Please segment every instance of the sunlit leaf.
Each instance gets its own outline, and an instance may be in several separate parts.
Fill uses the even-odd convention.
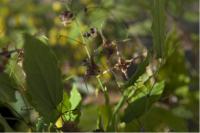
[[[163,91],[165,84],[165,82],[163,81],[160,82],[155,84],[150,93],[150,95],[161,95]]]
[[[26,81],[28,89],[27,90],[31,100],[32,105],[33,105],[40,114],[44,117],[45,121],[50,122],[51,120],[51,122],[55,121],[58,116],[57,105],[62,101],[63,91],[62,81],[61,76],[56,57],[49,47],[41,41],[25,33],[24,59],[24,64],[23,62],[25,72],[26,74]]]
[[[80,113],[80,109],[78,108],[80,104],[82,98],[80,94],[75,85],[73,85],[73,87],[70,93],[70,97],[69,98],[65,92],[64,94],[63,101],[61,106],[62,108],[63,117],[64,121],[77,121],[79,119]]]
[[[59,106],[58,107],[58,111],[59,109],[61,113],[62,112],[63,113],[68,111],[71,110],[71,104],[69,100],[69,97],[65,91],[63,94],[63,99]]]
[[[80,104],[81,100],[82,99],[80,94],[77,89],[75,85],[74,84],[70,94],[70,100],[69,98],[71,105],[71,110],[73,110]]]

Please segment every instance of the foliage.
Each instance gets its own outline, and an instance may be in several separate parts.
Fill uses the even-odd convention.
[[[125,110],[125,114],[123,118],[123,120],[127,123],[132,121],[133,120],[138,118],[146,112],[151,106],[151,105],[159,99],[163,91],[164,87],[164,82],[159,82],[161,83],[156,83],[152,88],[149,93],[146,94],[148,95],[145,95],[141,96],[131,103],[129,105]]]
[[[190,131],[199,132],[199,111],[197,107],[199,104],[199,93],[198,46],[199,40],[197,28],[199,24],[198,15],[198,0],[189,0],[185,1],[181,0],[128,0],[124,1],[116,0],[87,1],[83,0],[49,0],[45,1],[33,0],[0,0],[0,110],[0,131],[62,132],[85,131],[108,131],[117,132],[122,131],[137,132],[142,131],[159,132],[180,131],[185,132]]]
[[[58,116],[57,107],[57,105],[61,102],[63,93],[63,86],[62,86],[60,70],[59,71],[57,61],[56,59],[52,52],[47,46],[40,41],[31,37],[30,35],[25,34],[24,58],[24,62],[23,64],[26,75],[27,88],[27,92],[30,97],[32,104],[44,118],[47,122],[51,122],[55,121]]]

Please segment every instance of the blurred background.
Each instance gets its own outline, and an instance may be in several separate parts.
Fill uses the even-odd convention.
[[[98,82],[92,78],[87,78],[83,81],[86,68],[82,63],[87,57],[87,53],[84,49],[84,45],[86,44],[91,55],[94,55],[102,43],[102,39],[100,35],[83,39],[81,34],[88,32],[92,27],[102,31],[103,35],[107,40],[116,41],[121,55],[126,59],[130,59],[139,55],[143,54],[152,47],[152,34],[151,30],[152,18],[151,14],[152,0],[0,0],[0,52],[5,48],[11,49],[23,47],[23,41],[22,32],[28,32],[34,35],[42,37],[44,39],[48,39],[49,44],[54,51],[59,61],[63,76],[66,91],[70,91],[74,83],[83,95],[83,104],[81,117],[78,127],[80,131],[90,131],[95,129],[98,115],[97,108],[104,111],[104,100],[102,94],[97,92]],[[165,78],[166,84],[164,95],[161,98],[160,102],[162,106],[155,106],[141,121],[147,131],[168,131],[168,129],[173,129],[176,131],[199,131],[199,0],[167,0],[166,5],[166,22],[168,42],[174,44],[175,50],[159,73],[157,78],[161,80]],[[112,105],[116,103],[120,97],[115,80],[116,77],[119,83],[124,81],[123,74],[117,71],[115,76],[109,73],[101,75],[102,82],[107,86]],[[94,58],[102,71],[110,68],[107,61],[107,57],[103,54],[99,54]],[[67,10],[73,12],[76,19],[68,23],[64,27],[63,22],[60,18],[62,13]],[[7,120],[8,124],[16,131],[28,131],[20,121]],[[12,104],[13,107],[26,117],[26,115],[21,109],[24,105],[20,96],[18,96],[17,102]],[[133,122],[123,128],[123,124],[118,128],[122,131],[138,131],[138,127]],[[2,105],[0,105],[0,112],[2,116],[12,115],[12,111]],[[17,77],[20,77],[21,68],[15,67],[12,73]],[[134,72],[137,65],[132,65],[132,71]],[[108,63],[116,63],[115,58]],[[0,121],[0,126],[4,126],[3,121]],[[4,63],[3,62],[0,56],[0,64]],[[9,69],[11,64],[5,69]],[[24,80],[22,77],[18,79]]]

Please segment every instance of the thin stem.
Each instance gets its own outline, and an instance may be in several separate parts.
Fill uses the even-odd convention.
[[[75,19],[77,26],[80,28],[79,33],[80,31],[81,37],[81,38],[84,44],[86,44],[86,42],[83,35],[82,31],[81,28],[82,29],[78,20],[76,19]],[[88,58],[91,58],[91,56],[88,49],[86,45],[84,45],[84,48],[87,54]]]
[[[83,79],[84,83],[88,93],[89,93],[89,90],[87,84],[87,76],[84,76]]]
[[[101,29],[99,31],[100,36],[102,40],[103,45],[106,41],[106,40],[105,36],[103,34],[102,28],[103,30],[102,26],[103,28],[103,24],[101,24]]]
[[[20,121],[22,119],[11,117],[4,117],[4,119],[9,120],[16,120]]]
[[[107,90],[107,88],[103,86],[102,82],[101,81],[99,76],[96,77],[99,84],[104,94],[105,100],[106,105],[109,105],[109,98]]]
[[[157,70],[153,73],[149,79],[149,80],[154,77],[155,78],[161,68],[164,64],[166,62],[163,61],[159,63]],[[151,92],[154,85],[155,85],[155,80],[151,88],[152,89],[150,89],[148,94],[150,95]]]
[[[63,82],[67,82],[69,80],[74,78],[76,76],[72,75],[67,77],[63,80]]]
[[[104,88],[102,83],[99,77],[98,76],[96,77],[99,84],[102,89],[103,93],[104,93],[105,101],[108,106],[109,103],[109,98],[108,93],[106,87]],[[83,36],[83,34],[81,28],[81,27],[78,20],[76,18],[76,22],[77,24],[80,28],[79,32],[80,32],[83,43],[86,44],[86,42]],[[91,58],[91,56],[88,49],[86,45],[84,45],[85,50],[89,59]]]
[[[86,52],[89,59],[91,58],[91,56],[87,47],[88,46],[84,46],[84,48]]]

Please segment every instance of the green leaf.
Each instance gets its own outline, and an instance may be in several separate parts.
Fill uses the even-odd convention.
[[[63,99],[59,106],[58,105],[58,110],[61,110],[59,111],[63,113],[71,110],[71,104],[69,100],[69,97],[65,91],[63,94]]]
[[[65,121],[69,121],[67,122],[71,121],[72,122],[77,121],[75,122],[79,121],[80,113],[81,113],[80,110],[72,110],[74,111],[69,111],[65,112],[62,116],[62,119]]]
[[[160,97],[163,91],[164,87],[164,81],[161,81],[163,82],[156,83],[149,94],[138,99],[137,99],[128,105],[129,106],[125,109],[125,113],[122,119],[124,121],[127,123],[131,122],[133,120],[138,118],[142,115],[147,112],[154,102],[156,102]]]
[[[188,130],[188,126],[187,121],[182,118],[175,115],[169,110],[165,108],[159,107],[153,107],[151,111],[146,114],[141,120],[142,122],[147,121],[144,124],[146,130],[150,131],[150,128],[154,128],[155,129],[153,130],[158,132],[158,130],[162,132],[163,131],[167,128],[174,132],[187,132]],[[148,120],[151,120],[156,121],[149,124]],[[157,128],[160,127],[160,129]]]
[[[62,104],[58,107],[60,108],[60,106],[63,114],[62,117],[64,121],[75,121],[79,119],[80,113],[80,109],[78,108],[80,104],[81,100],[82,99],[80,94],[75,85],[76,84],[74,84],[72,89],[70,93],[70,97],[68,97],[67,93],[64,93],[63,100],[61,103]]]
[[[153,106],[149,112],[145,114],[141,117],[140,116],[140,121],[142,124],[143,129],[145,129],[145,131],[152,132],[165,132],[167,128],[168,129],[172,132],[186,132],[188,131],[187,120],[183,118],[177,116],[172,113],[171,110],[167,109],[164,107],[159,107]],[[137,120],[134,120],[130,123],[126,124],[126,130],[123,132],[137,132],[141,130],[141,129],[140,125],[136,124],[138,123]]]
[[[60,70],[59,71],[57,60],[54,54],[50,48],[41,41],[27,34],[25,34],[24,56],[24,60],[23,64],[26,75],[26,81],[28,89],[27,90],[29,96],[32,104],[36,109],[44,118],[46,122],[51,122],[55,121],[58,116],[59,112],[57,111],[57,107],[60,102],[62,101],[63,93],[63,88]]]
[[[93,105],[95,106],[87,106],[83,107],[81,114],[80,119],[79,125],[78,125],[82,132],[83,131],[90,131],[95,130],[97,126],[98,114],[98,109],[99,109],[97,105]]]
[[[100,113],[102,121],[103,127],[104,130],[108,128],[108,125],[112,115],[112,111],[110,106],[108,105],[104,105],[100,107]]]
[[[25,81],[25,76],[22,68],[18,63],[18,55],[14,55],[14,56],[10,58],[8,64],[6,66],[6,73],[8,73],[10,77],[12,77],[14,79],[16,83],[19,87],[19,89],[22,89],[24,87]]]
[[[147,65],[148,66],[150,58],[150,54],[148,54],[146,58],[143,62],[139,64],[137,69],[135,73],[131,76],[130,80],[126,83],[125,84],[123,87],[125,90],[123,93],[123,95],[116,106],[115,107],[113,112],[112,119],[108,128],[109,130],[113,130],[113,128],[116,124],[114,123],[116,122],[115,118],[118,112],[122,106],[123,106],[132,90],[132,85],[134,85],[134,84],[143,73],[145,73],[146,69]]]
[[[136,72],[132,75],[128,82],[123,86],[123,88],[127,88],[134,84],[137,79],[146,71],[146,67],[147,67],[149,63],[149,57],[150,59],[149,55],[150,56],[149,54],[144,61],[138,65]]]
[[[78,107],[79,103],[80,105],[81,99],[82,99],[80,94],[77,89],[75,85],[74,84],[70,94],[70,100],[69,98],[71,105],[71,110],[77,109],[75,108]]]
[[[16,89],[16,85],[14,81],[10,78],[8,74],[4,73],[0,73],[0,101],[4,103],[9,102],[15,102],[16,100],[15,93]]]
[[[43,43],[48,44],[48,39],[45,35],[42,35],[38,36],[38,39],[42,41]]]
[[[155,84],[150,93],[151,97],[153,95],[161,95],[163,91],[165,84],[165,82],[163,81],[160,82]]]
[[[152,25],[153,39],[153,43],[154,51],[156,54],[158,58],[163,57],[164,55],[165,36],[165,15],[164,10],[165,0],[153,0],[152,9],[153,21]]]

